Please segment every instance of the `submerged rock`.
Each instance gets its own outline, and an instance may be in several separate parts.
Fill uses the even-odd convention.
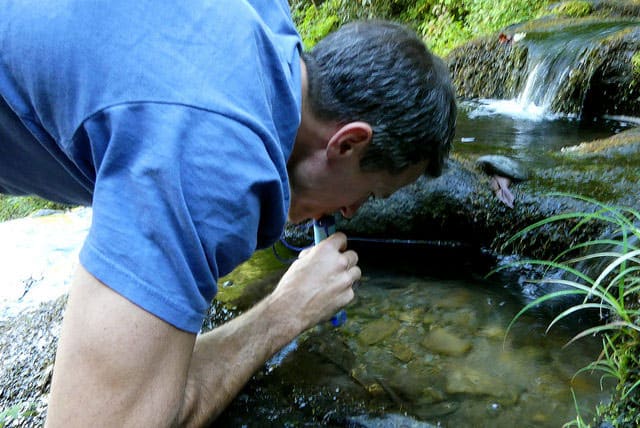
[[[436,327],[428,333],[422,342],[422,345],[430,351],[451,356],[461,356],[468,352],[472,347],[471,342],[445,330],[445,329]]]
[[[501,381],[491,374],[469,368],[458,368],[447,375],[446,393],[451,394],[460,394],[483,395],[493,397],[499,401],[503,405],[511,405],[516,403],[518,399],[518,394],[511,385]]]
[[[365,345],[372,345],[382,341],[395,333],[399,328],[401,323],[396,320],[383,318],[367,324],[358,336],[358,340]]]

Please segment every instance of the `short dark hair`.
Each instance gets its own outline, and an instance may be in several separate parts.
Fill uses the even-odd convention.
[[[354,22],[343,26],[323,39],[310,51],[304,54],[308,78],[308,93],[311,110],[319,119],[343,122],[364,121],[372,126],[373,138],[360,163],[362,169],[368,171],[385,170],[396,174],[410,165],[429,159],[426,173],[439,177],[451,147],[457,112],[455,96],[448,69],[442,60],[431,53],[416,33],[401,25],[386,21],[372,20]]]

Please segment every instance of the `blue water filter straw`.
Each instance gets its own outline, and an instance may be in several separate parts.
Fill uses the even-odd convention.
[[[316,245],[336,231],[335,222],[335,217],[328,215],[321,218],[313,221],[314,241]],[[335,327],[339,327],[346,322],[347,316],[345,311],[341,310],[331,318],[330,322]]]

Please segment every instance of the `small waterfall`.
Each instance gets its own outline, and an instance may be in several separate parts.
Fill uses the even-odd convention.
[[[574,106],[574,115],[579,115],[585,97],[589,88],[589,80],[600,65],[594,53],[603,47],[607,38],[632,25],[637,25],[637,22],[603,22],[599,21],[560,29],[557,31],[531,32],[524,34],[524,38],[517,43],[526,43],[528,48],[528,67],[526,80],[516,101],[522,110],[531,110],[533,106],[547,113],[563,110],[558,107],[570,97],[578,100],[579,105]]]

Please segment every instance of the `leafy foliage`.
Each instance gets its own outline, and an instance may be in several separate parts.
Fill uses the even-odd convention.
[[[503,29],[510,24],[538,16],[550,2],[546,0],[421,0],[414,1],[404,0],[328,0],[324,1],[304,0],[290,0],[293,16],[307,48],[311,47],[321,38],[342,23],[357,19],[389,19],[402,22],[410,26],[425,38],[427,45],[438,54],[443,55],[456,46],[463,43],[476,36],[489,34]]]
[[[632,70],[634,75],[639,76],[640,76],[640,52],[636,52],[631,58]]]
[[[21,197],[2,195],[0,193],[0,221],[4,221],[27,216],[37,211],[42,209],[63,210],[69,208],[69,206],[44,200],[36,197]]]
[[[35,403],[23,402],[14,405],[6,409],[0,410],[0,428],[2,428],[11,424],[17,424],[14,426],[22,426],[22,422],[27,418],[36,414]]]

